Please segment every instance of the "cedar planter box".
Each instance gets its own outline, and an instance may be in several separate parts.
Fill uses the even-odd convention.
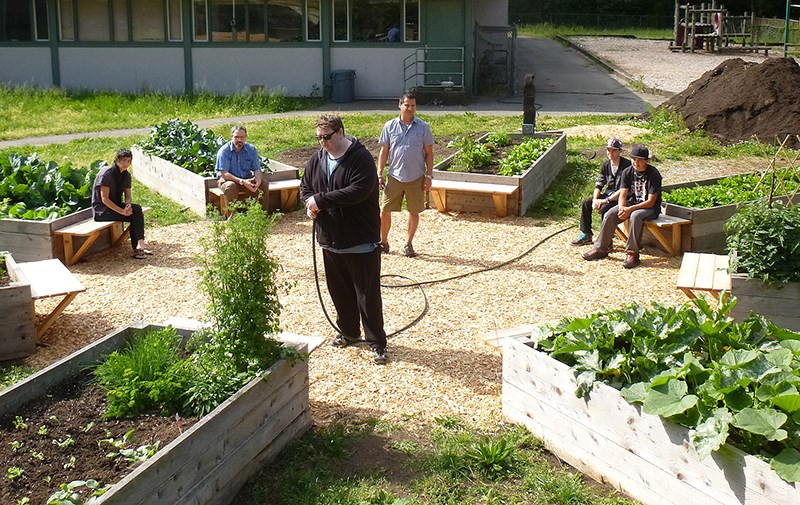
[[[608,482],[632,497],[648,505],[690,505],[715,504],[782,505],[800,503],[800,488],[781,479],[770,468],[768,463],[727,445],[703,460],[699,459],[689,441],[688,430],[658,417],[642,413],[639,407],[627,403],[614,388],[596,382],[588,398],[577,398],[574,393],[576,386],[574,375],[568,366],[532,348],[522,341],[509,338],[505,340],[503,355],[503,378],[502,393],[503,415],[506,420],[525,425],[533,434],[542,439],[549,450],[580,471],[601,482]]]
[[[15,261],[10,253],[3,252],[5,267],[11,281],[9,285],[0,287],[0,361],[21,358],[36,352],[35,327],[31,289],[30,284],[18,268]]]
[[[36,261],[55,258],[65,261],[62,239],[53,235],[54,231],[87,219],[92,219],[92,209],[88,208],[51,221],[39,221],[12,219],[0,219],[0,250],[10,251],[18,262]],[[92,253],[110,248],[111,240],[111,231],[107,229],[101,232],[99,237],[86,253]]]
[[[517,187],[518,191],[508,197],[508,215],[524,215],[528,208],[544,193],[566,163],[566,135],[562,133],[537,133],[532,135],[510,134],[515,143],[525,137],[543,138],[554,137],[558,139],[542,156],[520,175],[510,176],[446,171],[452,162],[453,156],[446,158],[434,167],[434,178],[440,180],[507,185]],[[495,204],[489,191],[485,194],[447,190],[447,210],[463,212],[477,212],[495,215]],[[430,204],[435,208],[435,203],[431,201]],[[483,140],[488,134],[478,140]]]
[[[760,279],[751,279],[742,274],[731,274],[731,295],[737,297],[737,304],[731,311],[731,316],[738,320],[746,319],[752,311],[771,320],[778,326],[800,332],[800,283],[792,282],[780,287],[767,287]]]
[[[212,177],[203,177],[157,156],[148,155],[134,147],[132,151],[134,156],[132,172],[136,179],[146,186],[164,196],[187,207],[201,216],[205,216],[207,206],[212,203],[208,189],[217,187],[216,179]],[[271,172],[265,174],[268,181],[299,179],[299,169],[270,159]],[[270,209],[280,208],[280,194],[270,192]]]
[[[231,502],[239,488],[267,462],[274,458],[286,444],[310,428],[311,422],[308,394],[308,363],[304,360],[291,364],[284,361],[276,363],[270,370],[267,379],[256,378],[134,470],[97,500],[97,504],[141,505],[158,503],[181,504],[226,504]],[[43,394],[51,387],[77,374],[90,365],[97,363],[101,357],[125,345],[132,334],[131,328],[124,328],[97,341],[4,391],[0,396],[0,416],[13,414],[26,402]],[[185,338],[191,333],[187,330],[178,330]]]
[[[692,223],[683,227],[682,242],[682,251],[700,252],[722,254],[726,253],[726,235],[723,227],[726,221],[736,213],[739,204],[733,204],[702,209],[685,207],[668,203],[665,203],[665,211],[667,215],[688,219]],[[704,186],[716,183],[721,178],[715,178],[701,181],[667,186],[663,187],[664,191],[685,187]],[[800,202],[800,195],[796,195],[792,200],[793,204]],[[776,198],[785,202],[790,199],[786,195]]]

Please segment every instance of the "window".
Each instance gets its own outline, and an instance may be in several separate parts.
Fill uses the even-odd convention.
[[[113,0],[112,4],[114,40],[124,42],[129,40],[129,16],[127,0]]]
[[[194,0],[193,5],[193,15],[194,37],[194,41],[208,41],[207,10],[207,5],[206,0]]]
[[[135,0],[131,2],[132,36],[133,41],[161,41],[165,40],[165,25],[164,4],[163,0]]]
[[[29,0],[0,0],[0,40],[23,41],[30,41],[33,37],[31,22],[31,6]]]
[[[71,41],[75,40],[74,15],[73,4],[72,0],[59,0],[58,5],[59,24],[60,40],[67,41]]]
[[[35,36],[35,40],[49,40],[49,24],[47,12],[47,0],[35,0],[34,3],[35,26],[36,30]]]
[[[182,25],[182,10],[181,8],[182,0],[168,0],[168,27],[169,31],[168,36],[168,40],[173,41],[179,41],[183,40]]]
[[[348,4],[348,0],[333,0],[333,40],[336,42],[345,42],[349,40]]]
[[[265,42],[266,40],[265,0],[249,0],[247,8],[247,26],[249,27],[247,40],[250,42]]]
[[[306,40],[311,41],[317,41],[321,40],[320,25],[320,0],[306,0]]]
[[[420,4],[419,0],[334,0],[334,17],[333,21],[334,41],[341,42],[347,41],[360,42],[419,42],[419,32]]]
[[[75,0],[75,4],[77,8],[78,30],[78,39],[82,41],[110,41],[109,4],[108,0]]]
[[[267,30],[270,41],[303,41],[303,0],[268,0],[267,5]]]

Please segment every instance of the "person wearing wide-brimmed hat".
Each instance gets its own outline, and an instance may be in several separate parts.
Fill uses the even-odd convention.
[[[632,166],[623,172],[618,200],[619,204],[606,213],[602,223],[600,233],[591,250],[583,254],[585,260],[598,260],[608,256],[616,227],[625,221],[630,219],[628,237],[626,245],[626,258],[623,264],[624,268],[634,268],[640,264],[639,252],[641,248],[641,239],[644,227],[644,221],[656,219],[660,213],[661,207],[662,176],[656,168],[648,163],[650,154],[646,147],[638,145],[631,149]]]
[[[575,239],[571,241],[571,245],[578,246],[593,243],[592,222],[593,211],[599,212],[602,219],[606,213],[617,204],[620,182],[624,170],[631,166],[631,161],[621,156],[622,142],[617,138],[609,138],[606,147],[607,158],[602,164],[592,197],[586,199],[582,202],[580,228],[581,234]]]

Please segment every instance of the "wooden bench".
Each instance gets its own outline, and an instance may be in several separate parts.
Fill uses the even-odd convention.
[[[508,213],[508,206],[507,204],[508,196],[513,194],[518,190],[517,186],[483,183],[467,182],[433,179],[430,191],[434,198],[437,209],[441,212],[447,212],[447,190],[491,194],[494,202],[497,217],[505,217]]]
[[[663,211],[655,220],[649,220],[644,222],[648,231],[650,231],[667,253],[673,256],[679,255],[681,251],[682,233],[682,229],[683,225],[690,224],[690,220],[667,215]],[[629,220],[626,220],[617,227],[616,234],[624,241],[626,241],[629,233]],[[662,231],[666,229],[671,229],[672,235],[671,241],[669,241]]]
[[[95,221],[92,217],[87,219],[54,231],[54,235],[62,236],[66,265],[70,266],[77,262],[88,250],[97,239],[103,230],[110,229],[111,233],[110,240],[111,247],[119,245],[128,235],[130,231],[127,223],[119,221]],[[80,247],[75,252],[74,243],[74,237],[81,237],[85,239]],[[143,213],[151,211],[152,207],[142,207]]]
[[[35,314],[35,301],[44,298],[59,296],[64,297],[58,305],[41,321],[36,324],[36,337],[40,337],[48,330],[55,320],[79,293],[85,291],[85,287],[81,283],[57,258],[32,262],[18,263],[17,267],[30,285],[33,308]]]
[[[300,179],[288,179],[284,180],[269,181],[269,192],[280,192],[280,209],[287,210],[294,206],[297,202],[299,194]],[[212,187],[208,190],[212,197],[208,200],[216,203],[221,213],[224,217],[228,217],[228,203],[223,191],[218,187]],[[246,190],[240,188],[239,197],[253,194]]]
[[[721,255],[686,252],[683,257],[676,284],[677,289],[681,290],[691,299],[698,298],[694,291],[707,291],[716,298],[724,291],[730,293],[731,285],[731,276],[728,272],[729,260],[728,255]]]

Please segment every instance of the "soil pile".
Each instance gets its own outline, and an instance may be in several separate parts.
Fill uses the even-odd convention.
[[[689,130],[703,129],[711,136],[727,144],[756,137],[759,141],[780,144],[788,134],[791,138],[786,144],[796,148],[800,147],[800,142],[797,137],[800,132],[800,67],[792,58],[772,58],[758,64],[736,58],[725,61],[692,83],[683,91],[661,105],[681,114]]]

